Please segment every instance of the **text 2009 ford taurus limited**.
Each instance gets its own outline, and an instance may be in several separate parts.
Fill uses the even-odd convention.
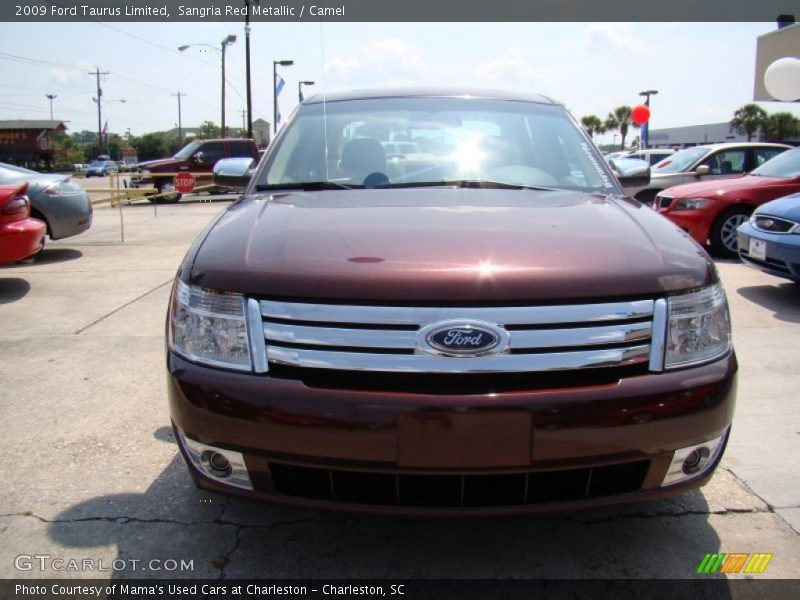
[[[207,490],[310,507],[407,514],[480,514],[560,511],[658,498],[690,489],[708,481],[725,448],[734,409],[736,372],[726,297],[713,264],[700,246],[653,210],[623,196],[618,182],[590,141],[564,107],[544,97],[430,90],[343,94],[309,99],[299,107],[254,172],[248,160],[223,161],[216,167],[220,182],[250,177],[244,196],[221,214],[196,240],[178,271],[168,315],[168,383],[171,414],[182,454],[199,486]]]

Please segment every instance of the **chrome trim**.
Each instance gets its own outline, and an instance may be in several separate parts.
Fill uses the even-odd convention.
[[[656,372],[660,372],[664,370],[665,349],[668,320],[668,308],[666,299],[662,298],[655,301],[652,325],[651,351],[650,355],[649,370]]]
[[[244,457],[241,453],[204,444],[188,438],[182,430],[176,427],[178,435],[178,441],[185,451],[186,455],[193,466],[205,476],[230,486],[253,491],[254,488],[244,461]],[[226,477],[217,476],[205,468],[200,457],[204,451],[218,452],[227,458],[231,466],[231,474]]]
[[[263,330],[259,302],[249,297],[246,301],[246,324],[253,370],[256,373],[268,373],[268,365],[265,338],[263,334]]]
[[[645,300],[608,303],[519,307],[418,307],[364,306],[312,304],[263,300],[259,303],[263,318],[323,323],[340,323],[390,325],[426,325],[434,322],[454,319],[477,320],[503,325],[525,325],[600,322],[610,320],[622,320],[652,316],[654,300]]]
[[[269,361],[299,367],[343,370],[421,373],[464,373],[529,372],[602,367],[613,367],[646,362],[650,353],[650,344],[627,348],[534,354],[508,354],[456,359],[449,357],[424,354],[405,355],[309,350],[269,346],[267,350]]]
[[[596,327],[532,330],[517,330],[510,332],[511,337],[510,348],[515,349],[552,348],[571,346],[587,346],[645,340],[651,337],[651,322],[646,322],[638,323]]]
[[[265,322],[263,326],[265,336],[269,341],[304,344],[323,346],[334,346],[414,350],[416,331],[381,330],[340,328],[319,326],[306,326]]]

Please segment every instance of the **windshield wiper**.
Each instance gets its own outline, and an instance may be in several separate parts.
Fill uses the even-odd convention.
[[[283,190],[296,190],[309,191],[332,190],[348,190],[356,188],[364,188],[360,185],[354,186],[350,186],[331,181],[315,181],[313,182],[303,182],[276,184],[260,184],[255,187],[256,191]]]
[[[375,186],[377,189],[400,188],[425,187],[432,187],[436,186],[443,187],[477,188],[496,189],[532,190],[541,191],[564,191],[558,188],[517,184],[481,179],[461,179],[459,180],[445,180],[421,182],[401,182]]]

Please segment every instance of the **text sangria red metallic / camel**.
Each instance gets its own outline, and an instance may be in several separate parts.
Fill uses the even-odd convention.
[[[708,481],[723,454],[734,412],[736,371],[726,296],[710,257],[689,236],[647,207],[627,197],[585,133],[562,106],[544,97],[468,91],[406,90],[316,96],[302,103],[258,166],[240,158],[220,162],[214,170],[221,185],[246,187],[244,195],[216,218],[196,240],[176,275],[168,316],[168,387],[171,414],[182,454],[196,482],[204,489],[251,498],[313,507],[412,515],[489,514],[563,511],[652,499],[685,491]],[[647,171],[624,176],[647,179]]]

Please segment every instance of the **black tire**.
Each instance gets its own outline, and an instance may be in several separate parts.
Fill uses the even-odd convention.
[[[710,245],[713,252],[716,256],[727,258],[734,258],[738,257],[738,251],[736,229],[742,224],[748,220],[753,210],[751,207],[741,206],[734,206],[722,212],[715,221],[710,232]]]
[[[178,192],[174,192],[166,196],[158,198],[150,199],[151,202],[155,202],[163,204],[171,204],[179,202],[182,196],[182,194]],[[158,194],[161,194],[165,186],[171,185],[171,181],[167,180],[160,180],[155,183],[155,185]]]

